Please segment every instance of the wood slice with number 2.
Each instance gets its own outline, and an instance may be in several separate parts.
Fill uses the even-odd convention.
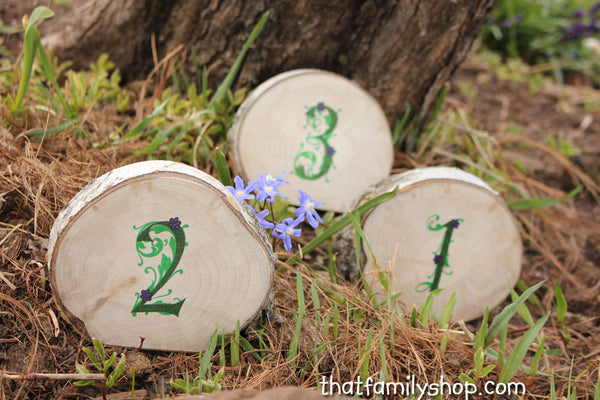
[[[373,250],[379,268],[389,280],[389,294],[401,293],[400,299],[408,306],[423,305],[429,294],[436,289],[443,289],[435,298],[433,309],[437,316],[441,314],[453,293],[457,296],[452,320],[470,320],[483,315],[486,306],[492,308],[503,300],[517,281],[521,269],[522,245],[519,233],[513,218],[500,196],[478,177],[456,168],[433,167],[412,170],[386,179],[363,197],[363,201],[398,187],[396,195],[367,214],[362,221],[362,228]],[[363,244],[364,272],[373,289],[381,300],[385,298],[384,286],[379,278],[367,246]],[[358,276],[355,266],[347,267],[346,275]],[[354,235],[346,232],[341,242],[354,240]]]
[[[286,171],[290,172],[284,177],[291,184],[280,187],[281,192],[290,197],[290,202],[297,205],[298,189],[308,193],[317,201],[324,202],[322,209],[343,212],[349,210],[352,201],[366,189],[389,175],[393,159],[393,147],[389,125],[384,113],[375,99],[355,83],[339,75],[330,72],[312,69],[300,69],[280,74],[259,85],[243,103],[228,134],[236,162],[242,176],[250,181],[262,174],[278,175]]]
[[[73,198],[57,217],[50,236],[48,264],[53,292],[59,303],[71,314],[83,322],[89,335],[111,345],[138,347],[144,337],[143,348],[176,351],[201,351],[205,349],[212,334],[234,332],[238,320],[242,328],[271,307],[274,257],[265,232],[246,208],[240,205],[221,183],[203,172],[179,163],[163,161],[147,161],[118,168],[94,180]]]

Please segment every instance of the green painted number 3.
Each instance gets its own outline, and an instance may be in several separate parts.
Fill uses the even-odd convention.
[[[143,266],[146,258],[148,265],[143,269],[146,274],[153,273],[153,279],[149,286],[136,293],[136,300],[131,312],[134,317],[140,312],[147,314],[151,312],[178,316],[185,299],[175,298],[169,303],[162,300],[173,293],[171,289],[158,293],[175,274],[183,273],[182,269],[177,269],[186,244],[184,230],[188,225],[181,226],[180,218],[176,217],[166,221],[150,222],[140,227],[133,227],[139,231],[136,240],[136,250],[140,259],[139,266]]]
[[[304,143],[301,143],[300,148],[294,159],[294,171],[298,177],[307,180],[315,180],[324,176],[333,166],[333,157],[336,151],[330,144],[329,141],[334,134],[333,132],[337,124],[338,118],[337,112],[320,101],[316,106],[310,107],[306,113],[306,128],[308,133]]]
[[[451,267],[448,263],[449,249],[450,243],[453,242],[452,237],[454,230],[458,228],[463,219],[453,219],[444,224],[440,224],[438,223],[440,216],[436,214],[429,217],[427,221],[427,226],[430,231],[437,231],[445,229],[445,233],[442,242],[438,251],[434,252],[434,257],[433,259],[435,266],[433,274],[428,276],[429,281],[421,282],[416,288],[416,292],[432,291],[439,288],[440,281],[443,273],[449,275],[453,274],[444,270],[447,267]]]

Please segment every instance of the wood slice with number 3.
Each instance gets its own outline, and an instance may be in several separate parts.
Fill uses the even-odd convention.
[[[456,168],[432,167],[412,170],[389,178],[379,184],[360,201],[365,201],[375,196],[398,188],[396,195],[390,200],[380,205],[363,217],[362,228],[372,248],[379,268],[389,280],[389,293],[401,293],[400,299],[408,306],[423,305],[429,294],[436,289],[443,289],[435,298],[433,310],[439,316],[455,291],[457,297],[452,320],[469,320],[482,316],[486,307],[494,307],[505,298],[518,279],[521,267],[522,245],[519,233],[511,214],[500,196],[478,177]],[[377,277],[377,268],[370,257],[368,247],[363,243],[364,272],[373,289],[381,300],[385,297],[382,281]],[[346,231],[341,242],[346,244],[354,239],[354,235]],[[356,267],[352,266],[345,272],[349,276],[357,277]]]
[[[176,351],[203,351],[214,332],[233,332],[238,322],[243,327],[271,307],[274,257],[265,232],[245,207],[241,206],[220,182],[200,171],[180,163],[161,161],[147,161],[118,168],[94,180],[73,198],[57,217],[50,236],[48,264],[54,294],[59,303],[71,314],[83,322],[89,335],[111,345],[138,347],[143,337],[143,348]]]
[[[290,71],[276,76],[258,86],[241,105],[229,134],[235,160],[242,176],[248,180],[256,179],[260,174],[278,175],[285,171],[289,172],[285,178],[291,183],[282,187],[280,192],[289,196],[292,203],[297,205],[298,188],[310,194],[313,198],[324,203],[322,209],[344,212],[348,210],[353,200],[367,188],[389,175],[393,159],[393,148],[390,129],[383,110],[374,98],[352,81],[333,73],[314,69],[303,69]]]

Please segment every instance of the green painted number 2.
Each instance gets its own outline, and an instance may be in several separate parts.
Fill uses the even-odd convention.
[[[175,298],[169,303],[159,299],[172,295],[171,288],[156,296],[166,283],[176,274],[183,273],[183,269],[177,269],[185,248],[186,244],[184,230],[188,225],[181,226],[178,216],[167,221],[150,222],[140,227],[133,227],[139,231],[136,240],[136,250],[140,259],[139,266],[143,266],[145,258],[149,264],[143,269],[146,274],[153,273],[153,280],[148,287],[136,293],[136,300],[131,312],[134,317],[140,312],[147,314],[151,312],[178,316],[185,299]]]
[[[440,281],[443,273],[449,275],[453,272],[447,272],[443,269],[451,266],[448,264],[449,248],[450,244],[453,242],[452,237],[454,230],[458,228],[463,219],[453,219],[444,224],[440,224],[438,223],[440,216],[436,214],[429,217],[427,221],[427,228],[431,231],[437,231],[445,229],[445,233],[442,242],[438,251],[434,252],[434,260],[435,268],[433,274],[428,276],[429,281],[421,282],[416,288],[416,292],[432,291],[439,288]]]

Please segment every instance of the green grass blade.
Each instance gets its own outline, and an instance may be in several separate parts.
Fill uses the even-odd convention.
[[[306,313],[306,308],[304,294],[302,276],[298,270],[296,277],[296,286],[298,305],[298,313],[301,314],[305,315]]]
[[[196,51],[193,45],[191,48],[191,55],[193,63],[194,69],[194,74],[196,86],[199,90],[202,90],[202,70],[198,62],[198,59]]]
[[[430,316],[433,314],[433,309],[432,309],[435,298],[442,290],[441,287],[430,292],[422,308],[420,315],[419,320],[423,326],[428,326]]]
[[[78,116],[71,106],[66,102],[58,84],[55,77],[52,67],[52,65],[44,49],[40,43],[37,47],[39,51],[40,61],[47,79],[51,82],[55,92],[58,97],[60,103],[68,119],[72,120],[76,120]]]
[[[103,368],[103,367],[94,353],[91,349],[84,347],[82,350],[84,351],[90,360],[93,364],[95,368],[102,372]]]
[[[200,379],[204,379],[207,377],[206,375],[210,368],[211,363],[211,359],[213,355],[216,348],[218,337],[216,329],[210,339],[207,349],[199,354],[200,357],[199,374]]]
[[[555,285],[556,308],[557,318],[558,322],[562,327],[566,313],[568,309],[567,303],[564,295],[560,287],[558,281]]]
[[[239,341],[241,348],[256,359],[257,361],[261,362],[263,358],[262,353],[264,352],[257,352],[253,347],[248,340],[243,337],[240,336]]]
[[[299,342],[301,331],[302,323],[304,315],[303,313],[297,313],[297,319],[293,337],[291,342],[288,354],[288,360],[293,368],[296,364],[296,360],[298,349]]]
[[[548,313],[538,320],[519,340],[510,354],[507,358],[503,366],[503,368],[499,378],[499,383],[507,383],[510,379],[515,374],[528,351],[529,348],[533,342],[548,318],[550,314]]]
[[[237,367],[240,363],[240,350],[239,346],[240,340],[240,325],[238,320],[236,325],[236,329],[230,344],[230,358],[232,367]]]
[[[218,148],[216,148],[214,157],[215,161],[215,167],[219,181],[226,186],[233,186],[233,183],[231,177],[229,168],[224,153]]]
[[[372,330],[369,330],[367,339],[364,350],[360,357],[363,361],[359,368],[359,376],[364,383],[369,375],[370,356],[370,352],[372,343]]]
[[[169,98],[162,103],[154,109],[152,113],[146,117],[142,119],[143,120],[129,132],[125,135],[124,139],[129,139],[134,137],[142,133],[151,123],[162,111],[166,106],[169,100]]]
[[[545,351],[545,338],[542,338],[536,351],[530,367],[529,370],[529,374],[533,376],[537,374],[539,365],[541,358],[541,357]]]
[[[246,54],[263,28],[270,14],[268,11],[261,18],[257,25],[254,28],[233,65],[229,72],[210,100],[209,107],[214,109],[215,105],[219,103],[222,100],[226,93],[231,87]]]
[[[307,255],[332,237],[342,229],[351,223],[351,217],[347,214],[332,225],[320,235],[318,236],[302,248],[302,254]],[[387,201],[395,196],[397,189],[394,189],[393,191],[382,194],[362,205],[353,211],[359,219],[365,212]],[[300,256],[299,252],[296,256]]]
[[[26,31],[24,41],[24,59],[24,70],[19,85],[16,98],[11,110],[13,114],[20,106],[23,100],[28,87],[33,65],[35,54],[40,42],[40,35],[38,30],[34,27]]]
[[[559,198],[526,198],[507,202],[506,205],[512,210],[524,210],[541,209],[553,206],[559,203],[570,199],[574,197],[581,191],[582,187],[578,187],[570,191],[566,196]]]
[[[526,305],[527,304],[522,304],[517,308],[518,313],[525,322],[531,327],[534,323],[534,319]],[[517,292],[512,288],[510,290],[511,299],[513,302],[517,300],[519,296]]]
[[[74,121],[67,121],[57,126],[45,129],[37,129],[25,132],[26,136],[32,137],[39,141],[43,138],[49,138],[69,128],[74,125]]]
[[[529,297],[532,294],[540,287],[543,285],[544,281],[542,281],[526,290],[519,297],[516,301],[508,305],[495,317],[490,326],[487,333],[486,338],[486,344],[490,344],[493,339],[504,327],[508,325],[509,320],[516,314],[520,305],[524,303]]]
[[[109,375],[106,381],[106,386],[108,387],[112,387],[118,378],[123,374],[126,363],[126,357],[124,353],[121,353],[121,358],[119,362],[115,368]]]
[[[54,17],[54,12],[50,9],[44,6],[39,6],[34,9],[29,18],[26,26],[25,31],[29,30],[37,22],[44,19],[48,19]]]
[[[183,94],[181,88],[181,87],[177,73],[177,69],[174,69],[172,73],[171,74],[171,78],[173,82],[173,85],[176,91],[180,98],[183,98]]]
[[[337,304],[337,303],[334,304],[333,323],[333,336],[336,341],[338,339],[339,319],[339,308]]]
[[[151,153],[155,150],[159,148],[169,137],[172,133],[177,131],[180,127],[177,125],[175,125],[165,130],[161,129],[157,129],[157,133],[149,145],[138,151],[133,154],[133,156],[138,156],[144,154]]]
[[[446,329],[448,328],[450,319],[456,303],[456,292],[453,292],[449,300],[440,317],[439,326],[442,329]]]
[[[381,333],[378,333],[380,356],[381,373],[382,381],[386,381],[388,377],[388,372],[387,361],[385,351],[385,346],[383,340],[381,336]]]
[[[97,339],[96,338],[92,338],[92,341],[95,349],[99,356],[101,361],[104,362],[106,361],[106,356],[105,352],[104,347],[101,342]]]

